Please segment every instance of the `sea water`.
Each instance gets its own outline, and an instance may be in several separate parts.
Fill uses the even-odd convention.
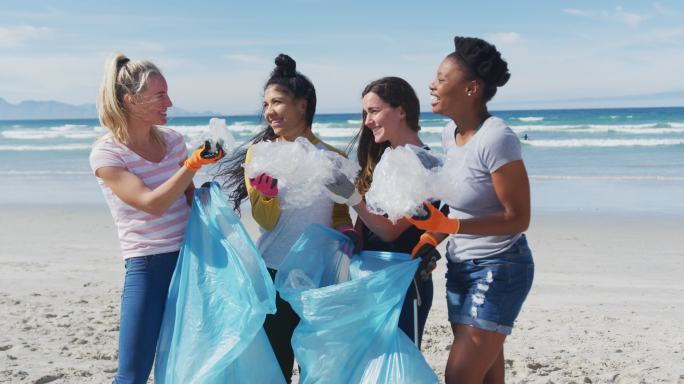
[[[531,181],[533,212],[577,212],[684,215],[684,108],[632,108],[622,109],[491,111],[495,115],[503,118],[521,139],[524,159]],[[40,120],[0,121],[0,204],[15,203],[42,204],[105,204],[88,162],[88,155],[94,141],[105,132],[96,119],[86,120]],[[345,114],[318,114],[314,120],[313,131],[321,140],[346,151],[349,143],[361,128],[361,112]],[[169,118],[167,126],[183,134],[190,149],[208,129],[210,116]],[[260,116],[216,116],[224,119],[237,142],[245,142],[265,126]],[[446,117],[429,113],[422,113],[420,138],[441,156],[441,131],[448,121]],[[206,179],[209,175],[203,174],[198,177]]]

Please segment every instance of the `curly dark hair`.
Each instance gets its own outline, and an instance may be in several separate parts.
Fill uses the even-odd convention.
[[[467,76],[471,79],[479,79],[485,84],[484,95],[484,101],[487,102],[493,98],[497,91],[497,88],[506,84],[511,76],[509,71],[507,62],[502,58],[500,53],[495,46],[480,38],[456,36],[454,39],[455,51],[447,56],[448,57],[458,62],[465,71]]]
[[[229,197],[233,204],[233,209],[240,215],[240,203],[248,196],[244,176],[244,170],[243,166],[249,146],[264,141],[274,141],[277,137],[271,126],[267,124],[265,128],[239,147],[233,154],[219,164],[217,173],[213,180],[222,180],[222,186],[224,190],[228,191]],[[264,90],[274,84],[280,91],[290,94],[295,99],[306,99],[306,120],[308,127],[312,125],[316,107],[316,91],[310,80],[302,74],[296,71],[296,61],[286,54],[280,54],[275,59],[275,67],[271,73],[269,78],[264,86]]]

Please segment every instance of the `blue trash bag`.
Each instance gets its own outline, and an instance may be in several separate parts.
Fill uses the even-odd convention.
[[[406,291],[421,261],[413,259],[407,254],[384,252],[364,252],[350,257],[348,250],[350,245],[349,238],[332,229],[318,225],[311,225],[293,246],[281,265],[276,276],[276,288],[283,299],[289,302],[301,319],[293,335],[292,344],[300,369],[300,383],[393,383],[438,383],[438,378],[415,345],[397,326]]]
[[[265,315],[275,313],[275,288],[261,256],[238,218],[233,212],[216,183],[212,183],[209,188],[200,188],[195,191],[190,218],[186,229],[184,242],[170,286],[158,343],[155,367],[155,384],[192,383],[241,383],[246,382],[285,383],[283,375],[263,329]]]

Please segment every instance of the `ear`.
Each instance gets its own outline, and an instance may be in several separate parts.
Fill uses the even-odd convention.
[[[307,103],[306,99],[301,99],[297,101],[297,106],[301,114],[302,112],[303,116],[306,112],[307,108]]]
[[[400,119],[402,119],[402,120],[406,118],[406,113],[403,107],[401,106],[397,107],[397,108],[399,115]]]
[[[123,97],[123,101],[125,105],[130,105],[135,103],[135,100],[132,94],[128,93],[125,93]]]
[[[468,85],[465,90],[467,96],[472,96],[476,95],[480,92],[482,88],[482,84],[477,80],[472,80]]]

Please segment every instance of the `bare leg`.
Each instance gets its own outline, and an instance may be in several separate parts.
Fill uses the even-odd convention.
[[[498,356],[490,368],[485,375],[483,382],[485,384],[504,384],[505,382],[504,352],[502,348]]]
[[[454,339],[448,359],[446,367],[445,380],[447,384],[452,384],[456,383],[463,384],[481,384],[490,369],[499,358],[501,359],[501,368],[503,368],[503,345],[506,336],[499,333],[482,330],[465,325],[452,323],[452,330],[454,335]]]

